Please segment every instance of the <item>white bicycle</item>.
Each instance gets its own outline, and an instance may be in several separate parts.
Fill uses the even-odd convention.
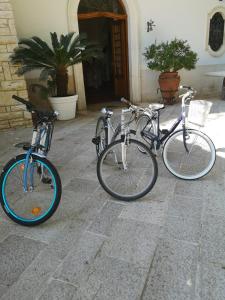
[[[112,141],[109,145],[105,145],[99,157],[97,165],[97,175],[100,183],[104,190],[114,197],[121,200],[128,201],[139,199],[148,193],[153,187],[157,179],[158,171],[157,163],[155,157],[150,149],[146,145],[131,137],[135,136],[135,131],[131,130],[129,125],[135,120],[135,117],[138,112],[144,110],[131,104],[124,99],[122,101],[130,105],[128,109],[122,109],[120,127],[121,128],[114,132],[121,135],[120,139]],[[138,150],[139,148],[144,149],[144,153]],[[125,121],[127,114],[129,118],[129,121]]]

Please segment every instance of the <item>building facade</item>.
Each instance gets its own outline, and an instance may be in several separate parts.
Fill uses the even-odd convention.
[[[88,35],[103,43],[108,63],[114,54],[114,68],[107,63],[103,66],[97,66],[90,68],[81,64],[74,67],[70,75],[70,89],[74,90],[74,85],[79,96],[78,106],[80,110],[85,110],[88,102],[88,94],[93,95],[97,90],[112,89],[119,91],[125,87],[129,96],[134,102],[151,101],[161,96],[157,93],[159,72],[154,72],[147,69],[143,56],[144,48],[155,42],[169,41],[175,38],[187,40],[193,51],[198,53],[199,60],[195,70],[180,72],[182,83],[194,86],[198,90],[200,97],[209,97],[218,96],[221,90],[222,78],[206,76],[208,72],[225,70],[225,32],[224,28],[225,10],[225,1],[213,0],[160,0],[156,1],[148,0],[109,0],[116,4],[109,8],[111,15],[106,13],[108,9],[96,8],[97,0],[92,11],[89,7],[94,4],[92,0],[67,0],[61,1],[47,0],[11,0],[15,16],[17,32],[19,37],[29,37],[36,35],[49,41],[49,32],[65,33],[69,31],[82,32],[88,31]],[[214,45],[220,44],[218,49],[210,44],[210,34],[215,24],[215,34],[220,30],[217,41],[211,40]],[[125,81],[110,77],[110,73],[124,74]],[[107,84],[104,82],[105,78],[109,78]],[[90,97],[90,101],[96,101],[96,99]],[[30,73],[31,77],[36,75]],[[128,47],[125,52],[124,47]]]
[[[14,20],[14,17],[11,4],[8,0],[1,0],[0,3],[0,129],[4,129],[12,127],[25,126],[29,126],[31,123],[31,117],[29,113],[24,110],[24,106],[13,100],[12,97],[13,94],[23,97],[27,97],[27,90],[26,83],[24,78],[19,77],[15,74],[16,70],[16,66],[13,66],[9,61],[9,57],[13,50],[17,45],[17,37]]]

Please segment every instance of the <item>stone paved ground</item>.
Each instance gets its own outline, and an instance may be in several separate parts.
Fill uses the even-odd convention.
[[[0,300],[30,300],[35,299],[44,300],[48,299],[113,300],[221,300],[225,298],[225,158],[225,102],[214,101],[205,129],[216,144],[217,151],[217,161],[215,167],[206,178],[193,182],[187,182],[176,179],[167,171],[159,157],[159,178],[154,188],[144,199],[131,203],[124,203],[114,200],[101,189],[96,178],[96,165],[95,150],[90,141],[94,133],[97,113],[93,113],[74,121],[57,124],[50,158],[57,167],[62,178],[63,190],[61,205],[56,213],[47,223],[35,228],[27,228],[14,224],[1,212],[0,233]],[[12,145],[30,137],[31,129],[19,129],[15,131],[0,132],[0,162],[2,166],[13,154],[19,153]],[[180,107],[174,106],[166,109],[163,114],[164,121],[173,119]]]

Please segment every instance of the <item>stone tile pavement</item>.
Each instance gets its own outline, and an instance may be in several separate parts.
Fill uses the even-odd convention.
[[[172,176],[165,168],[160,157],[158,158],[159,170],[159,177],[153,190],[141,200],[131,203],[116,201],[104,192],[98,183],[96,175],[96,159],[94,146],[90,142],[95,130],[97,113],[90,113],[85,117],[79,117],[74,121],[57,124],[51,152],[49,158],[57,167],[62,178],[63,190],[61,204],[55,215],[46,223],[34,228],[25,228],[10,222],[1,210],[0,215],[0,300],[7,300],[48,300],[52,299],[79,300],[219,300],[225,299],[225,137],[224,133],[225,123],[225,102],[215,100],[204,129],[214,141],[217,149],[217,162],[210,174],[201,180],[190,182],[181,181]],[[12,144],[30,139],[31,129],[18,129],[0,133],[0,161],[1,167],[13,155],[19,152]],[[169,122],[176,117],[179,110],[178,106],[167,107],[162,116],[164,123]]]

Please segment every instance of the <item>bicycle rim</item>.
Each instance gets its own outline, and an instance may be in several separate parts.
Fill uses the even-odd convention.
[[[163,159],[166,166],[169,171],[174,175],[182,179],[188,180],[192,180],[200,178],[206,175],[212,168],[215,162],[216,157],[216,153],[214,145],[208,136],[199,131],[195,130],[186,130],[186,141],[188,152],[186,150],[184,145],[183,136],[183,131],[181,130],[174,133],[166,142],[164,146],[163,153]]]
[[[44,219],[46,219],[54,207],[58,191],[56,179],[50,167],[44,162],[38,159],[34,159],[29,164],[27,175],[27,192],[24,191],[23,182],[23,176],[25,168],[25,159],[21,159],[14,162],[6,172],[2,184],[2,196],[4,207],[7,213],[19,222],[26,223],[37,223]]]
[[[142,143],[135,140],[131,140],[125,145],[126,149],[126,165],[127,169],[125,169],[122,157],[122,148],[123,142],[120,140],[115,142],[105,149],[105,150],[100,157],[97,167],[97,172],[99,181],[102,186],[109,194],[118,199],[128,201],[140,198],[147,194],[153,187],[156,181],[158,172],[156,160],[149,149]],[[144,149],[145,153],[144,154],[137,148],[140,147]]]
[[[102,117],[100,118],[99,119],[96,128],[96,138],[97,136],[99,138],[99,142],[96,146],[96,151],[98,156],[100,155],[103,150],[104,150],[107,145],[107,129],[105,127],[105,121]]]

